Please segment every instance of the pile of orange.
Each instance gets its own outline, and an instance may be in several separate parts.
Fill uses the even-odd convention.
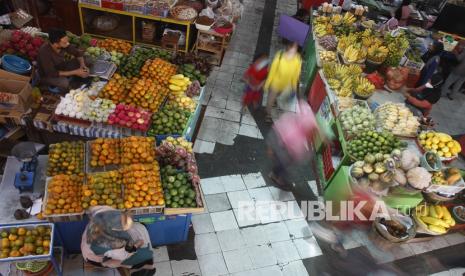
[[[122,196],[122,176],[119,171],[110,171],[106,172],[87,174],[87,183],[84,185],[82,185],[82,208],[86,209],[92,206],[101,205],[105,205],[110,206],[116,209],[124,209],[124,206]]]
[[[47,197],[45,200],[45,215],[69,214],[74,213],[78,213],[82,211],[82,208],[80,203],[81,197],[81,186],[83,182],[83,177],[74,175],[57,175],[52,177],[47,185]]]
[[[177,66],[161,59],[157,58],[152,60],[147,60],[144,65],[141,69],[141,75],[146,78],[153,79],[158,83],[162,85],[167,87],[169,83],[171,76],[175,75],[177,71]]]
[[[122,148],[121,157],[121,164],[136,164],[151,163],[155,161],[155,154],[156,156],[155,147],[155,137],[146,137],[132,136],[125,138],[121,139],[121,150]]]
[[[124,102],[128,93],[128,92],[132,85],[132,80],[125,77],[117,73],[115,73],[105,86],[99,93],[99,97],[111,100],[116,104],[119,103]]]
[[[120,146],[119,139],[99,138],[91,142],[91,158],[90,163],[91,167],[102,167],[108,165],[118,165],[120,162]]]
[[[126,104],[133,104],[138,107],[155,112],[157,111],[169,92],[169,89],[165,86],[159,84],[151,79],[142,78],[134,81],[132,86],[126,99]]]
[[[47,171],[47,176],[52,176],[60,174],[65,174],[70,175],[74,174],[77,175],[84,176],[84,166],[85,146],[84,142],[80,141],[74,142],[64,142],[50,145],[49,154],[48,166]]]
[[[156,161],[151,164],[133,164],[122,168],[121,172],[123,176],[123,182],[125,186],[124,205],[127,209],[152,206],[162,206],[165,204],[160,176],[160,169],[158,164]]]
[[[106,49],[108,51],[114,51],[126,54],[129,54],[132,48],[132,44],[128,42],[122,40],[114,39],[110,39],[109,38],[102,40],[98,41],[98,47]]]
[[[24,227],[3,229],[0,234],[1,238],[1,253],[0,258],[19,257],[33,255],[48,255],[50,251],[51,241],[51,227],[40,225],[38,226],[26,226]]]

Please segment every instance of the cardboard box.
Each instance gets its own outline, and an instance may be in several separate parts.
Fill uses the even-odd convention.
[[[13,110],[1,110],[0,108],[0,124],[3,124],[10,127],[19,126],[24,124],[22,120],[23,114],[24,116],[24,112]]]
[[[18,99],[18,103],[13,105],[0,105],[1,110],[13,110],[25,112],[29,109],[32,103],[32,88],[29,82],[31,77],[28,77],[12,73],[0,69],[0,90],[1,92],[14,94]]]

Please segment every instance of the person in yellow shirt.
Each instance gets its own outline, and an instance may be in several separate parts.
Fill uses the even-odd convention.
[[[298,44],[292,41],[287,47],[285,51],[279,51],[274,58],[267,78],[263,89],[268,93],[268,98],[266,107],[267,117],[267,121],[271,121],[271,108],[279,96],[289,96],[292,92],[296,93],[297,91],[301,70],[302,60],[298,50]]]

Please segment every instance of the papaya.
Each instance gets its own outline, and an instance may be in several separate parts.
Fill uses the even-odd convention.
[[[446,182],[447,180],[448,185],[452,185],[459,181],[461,178],[461,177],[460,173],[453,173],[448,176]]]

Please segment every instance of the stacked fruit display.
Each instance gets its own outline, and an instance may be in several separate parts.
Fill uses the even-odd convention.
[[[346,49],[352,45],[359,43],[359,35],[356,33],[350,33],[350,34],[340,37],[338,41],[337,48],[338,52],[342,54],[344,53]],[[357,54],[356,54],[357,56],[359,55]]]
[[[116,104],[123,102],[126,98],[128,91],[132,85],[132,81],[129,79],[117,73],[115,73],[99,94],[99,97],[109,99],[113,101]]]
[[[369,131],[365,131],[360,133],[353,139],[348,142],[348,148],[349,154],[357,160],[363,160],[367,154],[373,154],[373,155],[378,153],[385,154],[391,153],[395,149],[400,149],[407,146],[391,133],[384,131],[385,132]]]
[[[134,164],[122,167],[120,171],[123,176],[123,183],[125,188],[124,197],[124,206],[128,209],[141,207],[158,206],[163,206],[165,202],[163,195],[163,191],[160,178],[160,169],[158,164],[155,160],[153,163],[147,164]]]
[[[174,107],[166,106],[160,111],[152,116],[152,126],[148,133],[151,136],[159,134],[182,134],[191,114],[190,112]]]
[[[337,47],[337,41],[335,36],[333,35],[327,35],[322,37],[318,40],[318,41],[321,46],[326,50],[331,51],[335,51]]]
[[[324,74],[331,89],[334,90],[337,96],[346,97],[350,97],[356,83],[354,80],[362,74],[362,70],[360,66],[355,64],[347,65],[334,64],[330,63],[325,63],[323,67]]]
[[[171,77],[176,74],[177,68],[176,66],[170,63],[159,58],[151,60],[147,60],[141,70],[141,75],[146,78],[151,79],[162,85],[169,85],[169,81]]]
[[[453,140],[451,136],[447,134],[439,132],[430,131],[428,132],[422,132],[418,137],[418,141],[419,143],[425,151],[431,151],[438,154],[442,158],[448,159],[457,157],[458,153],[462,150],[460,145],[458,141]]]
[[[77,89],[75,90],[70,90],[64,98],[62,98],[55,111],[55,114],[59,115],[63,115],[68,117],[82,119],[84,116],[85,108],[91,101],[87,94],[85,90]]]
[[[121,139],[121,164],[138,164],[151,163],[155,161],[155,138],[151,137],[140,137],[132,136],[125,138]]]
[[[86,34],[81,35],[80,37],[72,33],[73,32],[66,31],[66,35],[68,36],[70,43],[71,44],[75,45],[77,47],[82,49],[86,49],[93,46],[97,44],[97,40],[92,38],[90,35]]]
[[[364,131],[373,130],[375,126],[375,120],[373,115],[367,106],[356,105],[351,108],[345,110],[340,113],[340,119],[342,128],[346,134],[346,138],[355,136],[358,132]]]
[[[392,132],[393,134],[401,136],[412,137],[416,136],[419,125],[418,118],[413,115],[413,114],[404,104],[388,102],[380,106],[375,110],[375,114],[379,127]]]
[[[120,143],[119,139],[98,138],[90,143],[90,166],[94,168],[97,167],[103,167],[109,165],[116,165],[120,164],[121,156],[120,151]]]
[[[140,75],[140,69],[144,64],[146,60],[164,56],[166,52],[165,50],[152,49],[148,48],[137,48],[132,55],[124,57],[119,68],[121,75],[125,76],[129,78]]]
[[[201,85],[199,81],[197,79],[190,84],[185,92],[186,95],[191,98],[196,96],[200,95],[201,89]]]
[[[47,176],[53,176],[61,174],[73,175],[74,174],[84,176],[85,143],[81,141],[77,141],[75,142],[65,142],[49,145],[49,155],[47,172]]]
[[[117,171],[111,171],[107,172],[103,172],[90,174],[87,175],[87,181],[85,185],[82,185],[82,195],[81,200],[82,208],[86,209],[93,206],[102,205],[106,205],[112,207],[116,209],[124,209],[124,202],[122,198],[122,180],[123,176]]]
[[[378,153],[374,155],[372,154],[367,154],[363,160],[355,162],[351,168],[350,172],[352,177],[356,178],[359,185],[366,187],[370,187],[372,191],[378,193],[382,193],[389,187],[393,184],[395,174],[396,164],[394,158],[389,154],[384,154]]]
[[[82,117],[82,119],[100,123],[101,122],[107,122],[110,114],[114,112],[116,106],[111,100],[107,99],[96,98],[95,100],[90,101],[88,105],[85,107],[85,111]]]
[[[117,125],[119,126],[136,130],[147,131],[150,124],[151,113],[145,110],[131,106],[122,104],[118,104],[115,109],[115,110],[108,118],[108,124],[113,125]]]
[[[162,180],[164,192],[164,196],[166,201],[166,206],[169,208],[182,208],[197,207],[196,198],[196,193],[190,181],[187,173],[177,171],[175,167],[168,165],[161,169]]]
[[[98,47],[103,48],[109,52],[113,51],[118,52],[120,52],[126,55],[130,53],[132,47],[131,43],[116,39],[110,39],[109,38],[102,40],[98,41]]]
[[[197,69],[196,68],[194,64],[181,64],[178,69],[178,73],[183,75],[191,80],[195,80],[199,81],[200,85],[203,86],[206,84],[206,80],[207,78],[205,74],[201,73],[201,71]]]
[[[191,173],[192,179],[194,181],[200,181],[198,175],[198,169],[192,147],[192,143],[187,141],[182,137],[175,138],[171,137],[167,137],[161,144],[157,149],[157,155],[162,165],[165,166],[169,165],[181,170]]]
[[[443,170],[442,171],[434,172],[432,177],[432,181],[434,184],[445,185],[454,185],[462,181],[462,177],[459,169],[455,168],[447,168]]]
[[[50,226],[46,225],[24,225],[26,226],[3,228],[0,233],[1,239],[1,252],[0,259],[20,257],[34,255],[49,255],[50,251],[52,230]]]
[[[384,63],[386,66],[390,66],[394,67],[398,66],[407,49],[409,48],[409,44],[408,40],[403,32],[402,32],[396,36],[392,36],[389,32],[384,36],[385,44],[389,50],[389,54],[386,59]]]
[[[11,38],[8,40],[0,44],[0,55],[9,54],[13,54],[18,55],[27,59],[32,62],[36,60],[39,50],[39,49],[44,42],[43,38],[37,37],[33,37],[29,34],[18,30],[16,30],[11,33]]]
[[[430,231],[438,234],[442,234],[446,233],[451,227],[455,226],[456,223],[454,219],[451,215],[449,211],[446,206],[440,205],[430,205],[425,203],[417,206],[415,211],[415,219],[418,224]]]
[[[320,38],[327,35],[331,35],[335,33],[334,32],[333,26],[330,22],[330,17],[323,16],[319,16],[314,19],[313,24],[313,29],[317,37]]]
[[[69,175],[64,175],[60,174],[54,176],[48,181],[46,191],[46,196],[44,200],[44,212],[45,216],[64,214],[69,214],[78,213],[82,212],[81,199],[81,187],[84,180],[83,176]]]
[[[168,88],[155,82],[151,79],[142,78],[140,79],[134,80],[134,83],[130,89],[126,98],[125,103],[134,105],[148,110],[152,112],[156,112],[164,101],[169,92]]]
[[[186,77],[181,74],[178,74],[171,77],[169,81],[169,88],[171,91],[168,97],[169,101],[168,102],[168,106],[175,107],[186,110],[190,112],[194,112],[196,107],[197,107],[197,103],[193,99],[186,95],[186,91],[191,83],[190,79]]]
[[[328,51],[324,50],[322,51],[320,51],[319,54],[321,61],[326,62],[335,62],[337,60],[337,56],[336,52],[332,51]]]
[[[357,76],[353,81],[353,86],[354,94],[358,96],[359,97],[366,99],[370,97],[374,92],[375,90],[375,86],[366,78],[361,76]]]
[[[169,80],[169,89],[173,92],[180,92],[184,93],[187,89],[190,84],[192,83],[189,78],[188,78],[181,74],[176,74],[178,75],[173,75]]]

